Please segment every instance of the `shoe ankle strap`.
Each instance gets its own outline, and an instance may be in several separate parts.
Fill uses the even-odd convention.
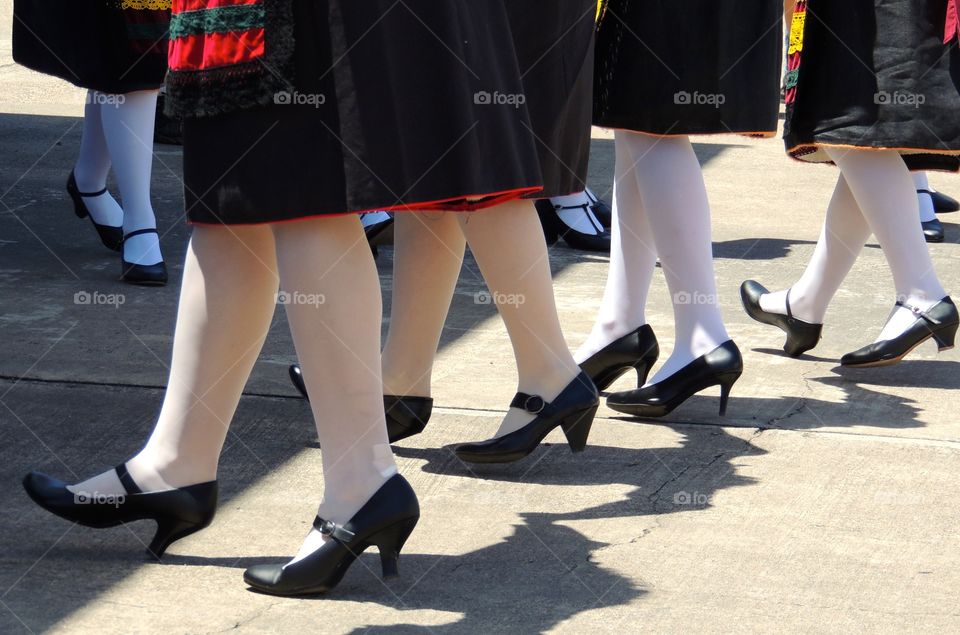
[[[147,233],[160,234],[156,228],[148,228],[134,231],[124,235],[123,240],[125,241],[128,239],[138,235],[149,234]]]
[[[322,534],[330,537],[340,542],[348,542],[355,537],[354,533],[347,530],[342,526],[330,521],[317,516],[313,523],[313,527]]]
[[[935,325],[940,325],[941,321],[929,315],[929,308],[925,311],[920,309],[920,308],[900,300],[899,300],[894,304],[907,309],[913,313],[919,318],[921,318]],[[936,306],[939,302],[930,307]]]
[[[128,496],[129,495],[139,494],[143,492],[130,475],[126,467],[125,462],[115,467],[115,471]]]

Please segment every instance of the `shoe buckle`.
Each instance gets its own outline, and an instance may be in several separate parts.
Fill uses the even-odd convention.
[[[538,414],[545,408],[546,404],[542,397],[536,395],[528,396],[524,404],[524,409],[531,414]]]
[[[327,536],[343,541],[348,541],[355,537],[354,533],[331,521],[316,517],[314,524],[314,528],[318,530],[321,534]]]

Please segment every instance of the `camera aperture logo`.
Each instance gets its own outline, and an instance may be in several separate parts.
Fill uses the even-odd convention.
[[[74,503],[84,505],[90,504],[103,505],[109,505],[118,508],[125,503],[126,495],[122,494],[109,494],[97,492],[92,492],[80,491],[74,493]]]
[[[326,96],[321,93],[301,93],[297,91],[280,91],[274,94],[274,103],[277,105],[302,105],[311,106],[318,108],[326,103]]]
[[[515,108],[519,108],[526,103],[526,99],[525,95],[521,93],[516,94],[500,93],[498,90],[491,93],[487,91],[479,91],[473,95],[475,105],[507,105]]]
[[[710,497],[705,493],[682,491],[677,491],[673,497],[673,504],[679,506],[688,506],[707,507],[710,503]]]

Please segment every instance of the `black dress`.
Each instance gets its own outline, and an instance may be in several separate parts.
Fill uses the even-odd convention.
[[[373,210],[478,209],[518,197],[572,192],[583,188],[589,149],[594,3],[590,0],[444,0],[415,0],[403,3],[381,1],[293,0],[294,90],[277,94],[276,103],[208,117],[188,117],[184,123],[185,197],[189,222],[204,224],[259,224]]]
[[[771,136],[777,131],[782,51],[782,2],[773,0],[603,0],[600,9],[596,50],[594,123],[599,126],[658,135],[683,135],[729,133]]]
[[[898,150],[911,170],[960,170],[960,53],[956,40],[944,44],[948,0],[811,0],[798,3],[792,32],[787,87],[786,150],[793,158],[813,162],[829,162],[824,146]]]
[[[171,0],[15,0],[13,26],[13,57],[16,62],[39,72],[59,77],[80,87],[112,94],[158,89],[163,83],[167,68],[167,35],[170,19]]]

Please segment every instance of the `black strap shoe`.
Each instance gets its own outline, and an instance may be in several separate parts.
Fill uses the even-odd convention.
[[[33,501],[48,511],[67,520],[89,527],[105,528],[144,519],[151,519],[157,521],[157,530],[148,548],[148,553],[159,559],[170,544],[208,526],[212,521],[216,511],[218,492],[217,480],[175,489],[157,492],[142,492],[127,471],[124,463],[115,468],[118,477],[127,492],[123,495],[111,494],[107,495],[97,492],[71,492],[64,482],[38,472],[31,472],[23,478],[23,487]]]
[[[939,219],[934,218],[933,220],[927,221],[921,221],[921,224],[924,237],[927,243],[940,243],[944,242],[945,235],[943,226]]]
[[[378,546],[384,579],[398,575],[398,561],[402,548],[418,522],[420,514],[419,505],[414,491],[403,477],[398,474],[390,478],[363,506],[348,522],[342,525],[317,517],[313,527],[330,538],[320,548],[297,562],[286,564],[255,565],[245,571],[244,580],[253,590],[273,595],[294,596],[324,594],[335,587],[358,556],[370,546]]]
[[[132,284],[147,286],[161,286],[166,284],[168,280],[167,270],[164,261],[148,265],[135,264],[127,261],[122,257],[122,268],[121,279],[125,282]],[[131,232],[123,237],[124,242],[130,238],[138,235],[151,233],[158,234],[158,230],[154,228],[148,228]]]
[[[428,397],[384,395],[384,404],[388,436],[391,443],[419,434],[424,430],[431,416],[434,400]],[[294,386],[305,399],[309,399],[301,370],[299,365],[290,365],[289,370],[290,378]]]
[[[940,214],[960,211],[960,201],[940,192],[927,190],[917,190],[918,194],[927,194],[931,196],[935,213]]]
[[[740,287],[741,300],[746,313],[755,320],[762,323],[776,326],[786,333],[787,337],[783,349],[790,357],[797,357],[805,352],[814,348],[821,340],[823,325],[806,322],[793,316],[789,299],[789,289],[786,298],[786,304],[787,316],[763,310],[760,305],[760,296],[770,292],[755,280],[746,280]]]
[[[932,337],[937,343],[939,352],[954,348],[956,332],[960,326],[960,316],[951,298],[947,296],[925,311],[900,301],[895,302],[897,306],[906,308],[917,316],[916,321],[902,333],[893,339],[876,342],[843,356],[840,365],[848,367],[872,367],[896,364],[914,349]]]
[[[598,197],[590,188],[586,188],[584,192],[591,202],[591,208],[594,214],[603,226],[608,230],[612,228],[612,208],[608,203]]]
[[[612,410],[642,417],[661,417],[668,414],[696,393],[713,386],[720,385],[721,393],[719,415],[725,416],[727,403],[732,386],[740,378],[743,368],[742,355],[733,340],[729,340],[712,351],[694,360],[689,364],[660,382],[636,390],[614,393],[608,397],[607,404]]]
[[[611,248],[611,232],[601,225],[597,227],[593,219],[590,219],[596,230],[596,234],[587,234],[576,230],[562,221],[557,212],[562,209],[580,209],[589,216],[589,204],[571,207],[559,207],[554,205],[550,199],[538,199],[535,204],[544,232],[548,246],[555,244],[559,239],[563,239],[571,248],[587,251],[609,253]]]
[[[76,183],[75,174],[71,170],[66,186],[67,191],[73,203],[76,216],[81,219],[89,217],[103,245],[114,251],[121,251],[123,236],[123,228],[98,224],[90,213],[83,199],[97,197],[107,193],[107,187],[97,192],[87,193],[80,192]]]
[[[644,384],[651,369],[658,359],[659,353],[659,346],[652,328],[646,324],[628,334],[612,342],[580,364],[581,369],[591,378],[598,390],[603,391],[622,375],[632,369],[636,369],[638,376],[638,387]]]
[[[462,461],[477,463],[504,463],[516,461],[529,455],[553,429],[561,426],[572,452],[579,452],[585,449],[588,437],[599,403],[598,391],[586,373],[582,371],[550,404],[540,396],[517,393],[510,405],[536,415],[533,421],[518,430],[487,441],[460,445],[454,451]]]

